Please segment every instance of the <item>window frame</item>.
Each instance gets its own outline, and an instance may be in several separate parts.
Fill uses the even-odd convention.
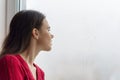
[[[6,28],[5,26],[5,32],[6,34],[4,35],[7,35],[9,29],[9,25],[12,18],[15,14],[16,13],[20,11],[21,10],[27,9],[26,8],[26,0],[6,0],[6,17],[5,24]]]

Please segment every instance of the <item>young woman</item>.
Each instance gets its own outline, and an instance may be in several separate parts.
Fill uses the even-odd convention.
[[[43,50],[46,51],[52,50],[51,49],[51,43],[53,36],[49,31],[50,31],[50,27],[44,15],[41,13],[37,11],[31,10],[25,10],[18,12],[13,18],[12,20],[11,20],[9,32],[3,44],[0,56],[0,80],[44,80],[44,73],[34,62],[35,59],[39,52]]]

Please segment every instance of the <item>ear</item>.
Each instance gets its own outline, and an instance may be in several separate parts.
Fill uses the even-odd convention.
[[[33,27],[32,34],[33,38],[35,39],[39,39],[40,35],[40,33],[38,29],[34,28]]]

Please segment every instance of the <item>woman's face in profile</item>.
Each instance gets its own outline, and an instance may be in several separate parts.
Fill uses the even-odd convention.
[[[50,27],[46,19],[44,19],[42,23],[42,26],[40,30],[39,29],[40,33],[39,44],[41,46],[42,50],[48,51],[51,50],[52,40],[53,36],[50,32]]]

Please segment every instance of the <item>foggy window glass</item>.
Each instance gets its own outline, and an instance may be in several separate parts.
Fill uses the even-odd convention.
[[[44,52],[40,53],[36,60],[36,64],[37,62],[41,68],[45,71],[45,74],[46,80],[120,80],[120,28],[120,1],[118,0],[27,0],[27,9],[32,9],[37,10],[45,14],[48,21],[51,27],[51,32],[54,36],[52,50],[49,52]]]

